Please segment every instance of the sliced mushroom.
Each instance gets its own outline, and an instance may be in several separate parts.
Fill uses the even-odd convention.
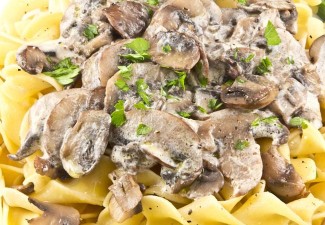
[[[65,135],[60,151],[60,157],[64,168],[67,173],[73,178],[77,178],[90,172],[97,164],[101,158],[104,153],[108,143],[109,132],[111,119],[109,115],[103,111],[99,111],[89,110],[90,111],[85,111],[80,114],[76,124],[75,124],[73,128],[68,129]]]
[[[80,215],[78,211],[72,207],[54,204],[53,203],[41,202],[37,200],[32,198],[28,198],[29,202],[36,206],[37,207],[41,210],[44,211],[43,215],[37,218],[33,218],[27,222],[31,225],[42,225],[47,224],[66,225],[79,225],[80,223]]]
[[[122,1],[124,2],[114,3],[109,7],[104,9],[104,12],[107,18],[110,23],[114,28],[122,37],[127,39],[137,37],[141,35],[144,31],[149,23],[150,16],[148,8],[144,5],[140,3],[132,1]]]
[[[286,124],[289,124],[289,122],[292,116],[300,111],[306,104],[306,100],[307,91],[305,87],[300,83],[296,80],[292,78],[289,78],[281,87],[278,95],[272,103],[268,107],[271,111],[277,115],[282,117]]]
[[[266,77],[252,75],[248,78],[242,77],[238,77],[235,81],[230,87],[226,87],[222,92],[221,96],[221,100],[229,107],[236,108],[253,109],[257,109],[262,108],[268,105],[273,102],[276,97],[278,93],[278,88],[270,81],[265,78]]]
[[[34,114],[30,114],[31,127],[23,144],[16,154],[17,155],[9,155],[10,158],[14,160],[20,160],[35,152],[39,147],[43,153],[42,157],[36,157],[34,164],[37,172],[43,175],[46,175],[53,178],[67,176],[63,169],[59,155],[59,151],[61,147],[64,136],[67,130],[75,124],[78,117],[81,112],[90,109],[103,109],[104,91],[106,90],[102,88],[91,91],[83,89],[73,89],[55,93],[45,96],[44,99],[39,101],[40,103],[35,104],[31,110],[31,112],[37,112]],[[43,101],[49,106],[49,109],[44,108]],[[40,109],[40,113],[36,111]]]
[[[82,83],[83,87],[89,89],[93,89],[99,87],[105,87],[109,79],[118,71],[119,59],[120,52],[122,47],[127,43],[132,40],[123,40],[115,43],[111,45],[108,45],[102,48],[83,63],[82,68]]]
[[[324,72],[325,68],[325,63],[323,59],[324,59],[325,55],[325,35],[322,35],[314,41],[309,50],[309,54],[311,62],[315,65],[316,65],[316,70],[319,76],[322,85],[325,85],[325,76]]]
[[[272,146],[267,152],[262,152],[263,168],[263,177],[266,181],[267,188],[276,195],[283,200],[287,202],[295,200],[305,196],[307,194],[305,185],[301,178],[295,170],[293,166],[286,161],[279,153],[276,148],[277,147]]]
[[[25,185],[13,186],[11,187],[21,192],[26,195],[28,195],[34,192],[35,191],[34,188],[34,183],[30,182]]]
[[[190,37],[180,33],[171,31],[172,32],[160,32],[150,41],[151,45],[149,52],[151,56],[153,61],[161,65],[161,66],[168,67],[179,70],[190,70],[196,65],[200,58],[200,51],[198,46],[195,40]],[[163,50],[167,47],[171,49]]]
[[[126,174],[122,172],[115,171],[108,175],[114,184],[108,188],[113,194],[109,201],[109,210],[111,215],[114,220],[120,223],[131,217],[135,214],[142,212],[142,207],[141,203],[142,195],[140,188],[140,186],[136,183],[131,175]]]
[[[29,73],[33,74],[37,74],[41,73],[44,69],[48,69],[52,66],[51,65],[47,57],[38,47],[34,46],[29,46],[22,48],[17,54],[17,62],[18,64],[21,68]]]
[[[175,193],[193,182],[201,172],[202,166],[202,154],[200,148],[198,136],[183,120],[166,112],[155,110],[132,110],[126,113],[126,123],[121,127],[113,129],[111,133],[113,134],[110,139],[112,143],[122,146],[132,142],[138,142],[140,150],[143,152],[149,157],[162,165],[161,176],[166,182],[166,191]],[[137,135],[137,129],[140,124],[143,124],[149,127],[150,131],[147,135]],[[123,165],[123,157],[119,158],[115,158],[115,161],[121,165]]]

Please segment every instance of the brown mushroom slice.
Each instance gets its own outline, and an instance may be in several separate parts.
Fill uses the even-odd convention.
[[[73,95],[78,93],[80,91],[77,89],[69,89],[71,90],[66,90],[58,92],[51,93],[44,96],[37,101],[31,108],[29,112],[28,118],[30,126],[28,133],[19,149],[16,154],[8,155],[13,160],[18,161],[23,159],[27,157],[32,154],[39,149],[40,142],[39,141],[41,137],[42,133],[44,129],[44,126],[48,117],[51,113],[54,108],[61,100],[69,95]]]
[[[153,61],[165,67],[169,67],[178,70],[190,70],[196,65],[200,58],[200,50],[195,40],[187,35],[172,31],[170,32],[160,32],[154,37],[150,41],[151,46],[149,52],[151,56]],[[168,50],[163,50],[166,48],[171,48]]]
[[[324,62],[325,54],[325,35],[322,35],[314,41],[309,50],[309,54],[311,62],[315,65],[316,65],[316,70],[319,76],[322,85],[325,85],[325,73],[324,75],[325,67],[325,60]]]
[[[88,110],[90,111],[85,111],[80,114],[76,124],[66,132],[60,151],[60,157],[64,168],[67,173],[73,178],[77,178],[90,172],[97,164],[104,153],[108,143],[109,132],[111,119],[110,115],[102,111]]]
[[[144,31],[149,23],[150,16],[148,8],[144,5],[140,3],[132,1],[122,1],[124,2],[114,3],[109,7],[103,10],[108,20],[113,27],[123,38],[127,39],[137,37],[141,35]]]
[[[272,103],[268,107],[271,111],[277,115],[282,117],[286,124],[289,124],[289,122],[292,116],[301,110],[306,104],[307,89],[300,83],[296,80],[292,78],[288,78],[281,88],[278,95]]]
[[[301,198],[307,194],[305,185],[303,181],[294,168],[293,165],[288,163],[280,154],[274,146],[266,152],[262,152],[263,168],[263,177],[266,181],[267,188],[276,195],[283,200],[287,202],[295,200]]]
[[[127,43],[132,40],[123,40],[115,43],[111,45],[108,45],[102,48],[83,63],[82,68],[82,83],[83,87],[89,89],[93,89],[97,87],[105,87],[109,79],[118,71],[119,59],[120,52],[122,47]]]
[[[146,155],[162,165],[161,176],[166,182],[166,191],[171,192],[177,192],[194,181],[201,172],[202,166],[202,153],[200,149],[199,139],[196,133],[181,119],[175,116],[165,112],[156,110],[132,110],[126,113],[126,123],[121,127],[113,129],[111,139],[116,145],[121,145],[132,142],[138,142],[141,149]],[[137,135],[137,131],[139,124],[143,124],[149,127],[151,131],[145,135]]]
[[[258,109],[263,108],[273,102],[276,97],[278,93],[278,88],[270,81],[267,78],[260,76],[253,75],[248,78],[242,77],[243,76],[238,77],[235,81],[231,86],[224,89],[221,94],[221,100],[229,107],[233,108],[254,109]]]
[[[141,203],[142,195],[140,188],[140,186],[136,183],[131,175],[124,173],[113,171],[109,176],[113,183],[114,184],[108,188],[113,193],[109,201],[109,208],[110,214],[114,220],[120,223],[131,217],[136,214],[142,212],[142,207]]]
[[[19,191],[20,192],[25,193],[23,194],[28,195],[34,192],[35,191],[34,188],[34,183],[30,182],[24,185],[13,186],[11,187]]]
[[[103,105],[102,105],[104,98],[104,88],[100,88],[92,91],[90,91],[83,89],[79,89],[79,94],[66,97],[61,100],[54,108],[51,113],[48,117],[44,127],[44,129],[41,140],[41,149],[44,154],[41,158],[36,157],[34,165],[37,172],[42,175],[46,175],[50,177],[54,178],[58,177],[63,170],[59,152],[65,135],[68,129],[72,127],[77,121],[79,114],[83,111],[93,109],[102,109]]]
[[[218,159],[220,163],[220,169],[225,179],[225,184],[231,188],[231,198],[245,194],[257,185],[261,178],[263,167],[260,152],[260,148],[249,131],[251,122],[256,118],[256,115],[249,113],[245,113],[238,110],[226,109],[212,113],[210,119],[203,122],[202,121],[197,133],[201,139],[202,147],[210,152],[218,155]]]
[[[29,202],[36,206],[37,207],[44,212],[41,217],[33,218],[27,222],[31,225],[43,225],[47,224],[64,225],[79,225],[80,223],[80,215],[78,211],[78,210],[68,206],[59,205],[51,203],[45,202],[41,202],[37,200],[32,198],[28,198]]]
[[[19,50],[17,56],[17,62],[20,67],[27,72],[31,74],[37,74],[41,73],[44,69],[49,69],[51,65],[47,57],[44,52],[39,49],[38,47],[34,46],[27,46]]]

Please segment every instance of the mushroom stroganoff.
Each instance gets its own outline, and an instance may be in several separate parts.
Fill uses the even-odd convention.
[[[108,189],[107,205],[110,216],[115,221],[122,223],[142,212],[144,196],[151,187],[137,178],[144,170],[154,174],[162,181],[157,184],[161,193],[189,202],[213,195],[220,199],[235,199],[247,195],[263,181],[266,185],[266,190],[287,203],[310,196],[310,187],[281,149],[288,144],[294,132],[302,133],[307,129],[317,130],[323,127],[321,105],[324,101],[325,80],[325,36],[318,37],[307,52],[293,36],[297,31],[297,9],[290,0],[258,0],[238,1],[237,8],[221,8],[212,0],[166,0],[154,1],[138,0],[75,0],[67,8],[60,25],[60,39],[24,45],[18,50],[16,60],[21,69],[31,74],[45,74],[64,86],[64,90],[43,95],[30,109],[27,118],[30,125],[18,151],[8,155],[11,160],[20,161],[32,156],[36,173],[63,182],[84,177],[93,171],[104,157],[108,157],[115,168],[105,175],[112,181]],[[29,224],[79,224],[80,214],[75,208],[40,201],[31,196],[28,201],[44,212],[42,216],[30,220]],[[33,183],[17,187],[28,194],[33,192]]]

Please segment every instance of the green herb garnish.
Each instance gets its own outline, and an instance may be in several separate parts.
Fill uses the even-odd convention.
[[[150,97],[146,92],[146,91],[149,87],[147,83],[146,83],[144,79],[140,79],[136,81],[137,92],[140,97],[145,104],[145,105],[149,106],[150,104]]]
[[[225,82],[224,85],[228,86],[232,86],[234,82],[234,80],[229,80]]]
[[[54,66],[52,71],[44,72],[44,74],[52,77],[59,83],[62,85],[67,85],[73,83],[75,79],[79,74],[80,70],[79,66],[75,65],[71,62],[71,58],[65,58],[56,65]]]
[[[317,14],[324,23],[325,19],[325,1],[323,0],[321,4],[319,6],[318,4],[318,9]]]
[[[292,64],[296,63],[295,62],[293,58],[294,57],[287,57],[285,60],[288,65]]]
[[[210,99],[208,105],[209,108],[214,111],[219,109],[223,104],[224,103],[219,103],[217,99]]]
[[[249,147],[250,143],[246,140],[242,140],[241,139],[237,140],[237,141],[234,147],[236,151],[237,150],[241,150],[240,151],[245,149],[245,148]]]
[[[269,124],[273,124],[277,122],[279,120],[278,117],[274,116],[269,116],[271,117],[261,118],[256,118],[251,124],[251,126],[256,127],[260,125],[262,123]]]
[[[203,66],[202,62],[198,62],[195,66],[194,68],[195,72],[198,76],[198,80],[200,84],[201,87],[206,87],[208,83],[208,79],[207,79],[205,75],[204,77],[203,70]]]
[[[293,118],[289,121],[289,124],[292,126],[302,127],[300,128],[304,129],[308,128],[308,123],[309,123],[306,119],[299,117],[295,117]]]
[[[166,53],[168,53],[172,51],[172,49],[170,45],[168,44],[164,46],[163,45],[162,50]]]
[[[131,65],[127,66],[118,66],[120,76],[125,79],[128,80],[131,78],[132,74],[132,70]]]
[[[111,115],[111,121],[114,126],[119,127],[126,123],[126,118],[124,110],[124,102],[123,100],[119,100],[115,105],[115,110]]]
[[[237,2],[243,5],[246,5],[247,1],[248,0],[237,0]]]
[[[126,82],[122,79],[118,79],[115,83],[115,87],[116,86],[121,90],[125,92],[129,91],[130,89]]]
[[[265,30],[264,37],[265,37],[267,41],[267,45],[270,46],[275,46],[280,44],[281,42],[281,40],[273,24],[269,21],[268,22],[267,26]]]
[[[152,128],[144,124],[139,124],[139,125],[136,132],[137,136],[145,135],[149,134],[152,130]]]
[[[84,30],[83,34],[88,40],[88,41],[93,39],[99,34],[98,29],[98,27],[97,26],[93,24],[89,24]]]
[[[148,107],[143,103],[145,102],[141,101],[135,104],[134,105],[135,108],[139,110],[148,110]]]
[[[159,4],[159,0],[147,0],[147,2],[149,5],[156,6]]]
[[[245,58],[242,59],[242,62],[248,63],[256,56],[252,53],[250,54]]]
[[[263,75],[269,72],[271,72],[272,63],[268,57],[265,57],[265,58],[261,60],[260,64],[257,66],[256,70],[257,74]]]
[[[150,43],[146,40],[143,38],[136,38],[136,39],[129,43],[124,46],[134,51],[135,53],[128,54],[124,55],[121,55],[121,57],[125,58],[131,61],[132,62],[138,63],[139,62],[143,62],[150,59],[150,55],[149,55],[148,51],[150,47]]]
[[[176,113],[182,117],[186,118],[190,118],[191,116],[191,114],[187,112],[181,111]]]
[[[197,106],[198,110],[202,113],[205,113],[206,115],[207,111],[207,110],[200,106]]]
[[[246,83],[246,80],[245,80],[240,77],[238,77],[234,80],[237,82],[241,84]]]
[[[175,71],[175,72],[178,76],[178,84],[185,92],[185,80],[187,76],[186,72],[182,71]]]

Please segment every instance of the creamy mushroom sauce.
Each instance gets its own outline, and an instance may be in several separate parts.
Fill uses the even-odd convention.
[[[229,188],[231,197],[243,195],[255,187],[262,178],[266,180],[267,188],[284,201],[290,201],[306,195],[306,188],[301,178],[290,164],[277,152],[277,147],[288,142],[290,121],[294,118],[308,121],[318,129],[322,126],[319,101],[323,97],[324,37],[317,39],[308,54],[292,36],[296,31],[297,12],[293,3],[288,0],[269,1],[265,0],[251,0],[235,9],[221,9],[211,0],[162,0],[156,5],[150,5],[146,1],[76,0],[68,9],[61,24],[61,38],[55,42],[23,47],[18,54],[17,61],[24,70],[33,74],[53,70],[53,64],[68,57],[81,68],[81,89],[76,82],[63,91],[46,95],[32,107],[29,118],[31,126],[27,136],[16,155],[9,155],[14,160],[22,160],[40,148],[44,155],[35,159],[35,167],[38,173],[52,177],[64,179],[77,178],[90,172],[103,154],[109,155],[118,169],[108,176],[112,179],[110,209],[113,218],[120,222],[141,211],[142,186],[136,182],[134,175],[143,169],[156,168],[165,182],[165,191],[193,199],[217,193],[224,187]],[[272,139],[269,150],[262,152],[257,141],[261,138]],[[97,27],[91,39],[84,33],[89,25]]]

